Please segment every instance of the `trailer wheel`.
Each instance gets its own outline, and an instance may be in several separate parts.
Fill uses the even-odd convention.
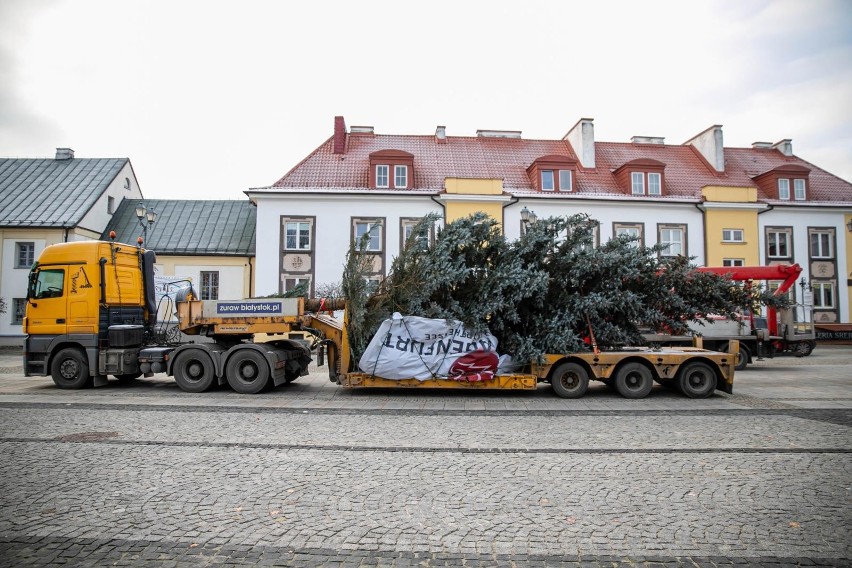
[[[196,393],[203,392],[209,389],[215,381],[215,374],[213,362],[207,353],[199,349],[194,348],[180,352],[173,363],[173,372],[176,382],[181,389],[187,392]]]
[[[711,366],[703,362],[695,361],[681,367],[679,374],[678,385],[682,393],[689,398],[705,398],[710,396],[715,390],[717,377]]]
[[[234,391],[243,394],[255,394],[261,392],[269,382],[270,376],[269,364],[261,354],[254,350],[244,349],[233,354],[226,365],[226,376],[229,384]]]
[[[62,389],[80,389],[88,387],[93,384],[93,378],[89,374],[89,367],[85,354],[78,349],[74,348],[66,348],[59,351],[54,357],[51,364],[51,375],[56,386]]]
[[[615,387],[618,393],[626,398],[635,399],[640,399],[645,397],[651,392],[654,383],[652,372],[641,363],[631,362],[622,366],[616,371],[615,382]]]
[[[580,398],[585,394],[588,388],[589,380],[589,376],[586,370],[582,365],[570,362],[566,362],[561,364],[554,369],[550,380],[552,388],[556,395],[562,398]]]
[[[736,360],[735,367],[736,370],[744,370],[748,365],[751,359],[751,353],[749,349],[741,341],[740,343],[739,350],[736,356]],[[729,344],[725,344],[722,350],[720,351],[727,352],[729,348]]]

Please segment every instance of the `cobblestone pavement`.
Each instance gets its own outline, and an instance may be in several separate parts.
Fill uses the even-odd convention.
[[[852,434],[852,348],[817,349],[810,358],[766,360],[737,375],[733,394],[694,402],[658,388],[646,400],[628,401],[601,387],[579,400],[557,400],[545,385],[533,392],[495,393],[471,392],[347,391],[318,374],[259,396],[243,396],[224,390],[197,395],[182,393],[167,376],[87,391],[59,391],[49,379],[22,377],[14,359],[0,355],[0,566],[573,566],[849,566],[852,562]]]

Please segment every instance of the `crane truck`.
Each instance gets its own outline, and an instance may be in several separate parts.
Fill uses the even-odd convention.
[[[354,369],[345,324],[328,311],[345,308],[345,303],[297,298],[259,298],[229,301],[197,299],[191,287],[181,290],[175,302],[179,330],[190,340],[177,343],[163,340],[156,332],[157,309],[154,290],[155,253],[137,246],[105,241],[86,241],[50,245],[40,255],[30,272],[25,320],[24,371],[26,376],[51,376],[58,388],[75,389],[107,384],[109,374],[122,382],[161,372],[173,377],[180,389],[199,393],[226,383],[238,393],[254,394],[305,376],[315,351],[319,367],[327,363],[330,381],[347,388],[416,388],[530,390],[547,381],[558,396],[568,399],[584,395],[591,379],[605,382],[627,398],[647,397],[655,382],[676,387],[688,397],[709,397],[716,390],[732,393],[737,342],[730,342],[730,352],[723,353],[702,349],[700,337],[691,346],[668,348],[636,348],[613,351],[594,349],[587,352],[549,355],[521,367],[520,371],[498,374],[488,381],[475,382],[436,377],[426,380],[385,378]],[[262,333],[268,341],[254,341]]]
[[[647,343],[668,346],[690,343],[695,335],[700,335],[706,348],[715,350],[728,351],[731,341],[738,341],[737,369],[742,370],[757,357],[772,357],[776,354],[789,353],[799,356],[809,356],[817,343],[811,306],[806,303],[803,298],[801,303],[777,309],[768,305],[765,319],[757,316],[750,310],[735,319],[711,316],[699,323],[688,324],[693,335],[675,336],[664,334],[645,334]],[[767,266],[697,267],[697,271],[714,273],[738,282],[781,281],[772,294],[779,297],[789,292],[795,285],[802,271],[799,264],[779,264]]]

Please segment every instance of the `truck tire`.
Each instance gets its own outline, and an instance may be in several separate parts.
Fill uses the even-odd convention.
[[[618,393],[626,398],[633,399],[640,399],[645,397],[651,392],[654,383],[652,372],[642,364],[637,362],[631,362],[623,365],[616,371],[615,380],[615,387]]]
[[[680,391],[686,396],[690,398],[707,398],[715,391],[717,377],[712,367],[706,363],[697,361],[684,364],[679,371],[678,384]]]
[[[795,349],[795,355],[798,357],[802,357],[809,356],[812,352],[814,348],[814,342],[810,341],[803,341],[796,344]]]
[[[735,369],[739,371],[746,369],[751,359],[751,351],[741,341],[740,343],[739,350],[736,357]],[[730,344],[726,343],[718,350],[722,352],[728,352]]]
[[[571,362],[566,362],[557,366],[552,373],[550,381],[553,390],[556,395],[562,398],[580,398],[585,394],[588,388],[589,380],[589,376],[586,370],[582,365]]]
[[[51,375],[56,386],[62,389],[80,389],[90,387],[93,383],[93,377],[90,376],[88,362],[84,353],[80,350],[76,348],[64,348],[55,355],[51,363]]]
[[[176,382],[181,389],[187,392],[198,393],[208,390],[215,383],[215,371],[213,361],[207,353],[199,349],[194,348],[180,352],[173,363],[173,372]]]
[[[270,370],[268,362],[262,354],[252,349],[242,349],[231,356],[226,366],[226,376],[229,384],[234,391],[243,394],[255,394],[260,392],[268,385],[270,378]]]

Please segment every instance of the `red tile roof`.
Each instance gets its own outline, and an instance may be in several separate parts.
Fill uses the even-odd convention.
[[[445,177],[502,179],[504,190],[513,195],[543,195],[531,183],[526,169],[538,158],[550,155],[562,155],[574,160],[578,159],[570,144],[563,140],[529,140],[517,138],[447,137],[445,143],[438,143],[434,136],[349,134],[344,154],[335,154],[333,137],[327,140],[266,191],[302,189],[313,191],[369,190],[369,155],[377,151],[390,149],[407,151],[415,156],[412,188],[403,191],[413,193],[435,193],[443,191]],[[725,148],[726,172],[716,173],[693,146],[595,142],[596,169],[578,169],[573,194],[578,198],[610,196],[643,199],[626,194],[617,184],[612,170],[635,159],[653,159],[665,164],[665,185],[663,198],[700,201],[702,187],[711,185],[758,187],[752,177],[786,164],[798,164],[810,169],[808,203],[845,204],[852,202],[852,184],[796,157],[789,157],[774,149]],[[760,191],[759,200],[778,202]]]

